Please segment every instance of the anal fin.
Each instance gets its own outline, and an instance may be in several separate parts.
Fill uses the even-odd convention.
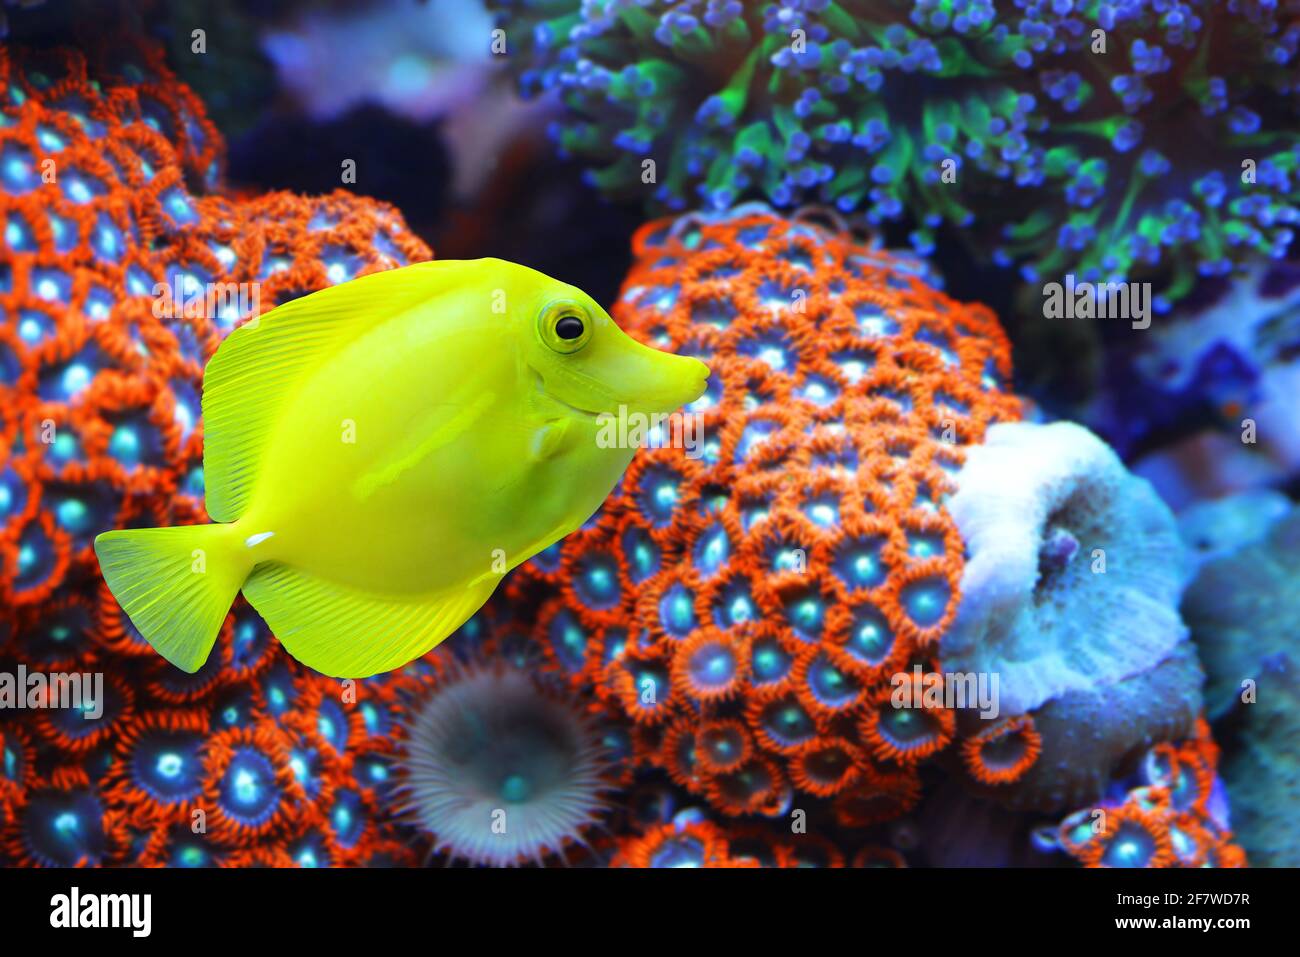
[[[258,565],[242,587],[245,595],[292,657],[316,671],[335,678],[361,678],[395,669],[427,653],[458,628],[489,598],[501,576],[483,577],[469,584],[409,597],[376,596],[328,581],[279,562]]]

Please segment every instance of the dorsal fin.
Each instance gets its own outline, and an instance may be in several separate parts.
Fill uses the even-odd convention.
[[[206,508],[213,522],[235,521],[245,510],[262,461],[264,448],[285,399],[305,368],[310,368],[365,331],[434,297],[452,280],[463,261],[429,261],[366,276],[290,301],[266,313],[254,324],[242,325],[226,338],[206,367],[202,398]]]

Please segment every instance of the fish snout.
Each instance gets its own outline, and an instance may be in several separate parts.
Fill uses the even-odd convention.
[[[707,365],[696,358],[654,351],[653,373],[644,379],[638,395],[631,397],[630,405],[643,411],[654,413],[671,413],[701,397],[705,391],[710,371]]]
[[[710,372],[709,368],[701,361],[692,357],[674,355],[669,357],[677,361],[671,380],[660,395],[654,396],[651,400],[654,406],[652,411],[670,413],[699,399],[705,392]]]

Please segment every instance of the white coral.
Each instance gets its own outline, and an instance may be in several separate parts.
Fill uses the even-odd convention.
[[[1130,474],[1112,450],[1089,430],[1068,422],[1048,424],[1010,423],[992,425],[983,445],[970,448],[948,508],[965,542],[968,556],[961,583],[962,599],[955,622],[940,646],[944,670],[999,673],[1002,714],[1022,714],[1070,691],[1093,691],[1158,666],[1188,634],[1177,608],[1189,561],[1171,513],[1147,482]]]

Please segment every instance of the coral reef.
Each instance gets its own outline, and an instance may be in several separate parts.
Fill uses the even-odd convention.
[[[1137,356],[1135,366],[1148,382],[1173,395],[1207,402],[1231,420],[1233,414],[1253,410],[1286,392],[1287,372],[1300,341],[1300,264],[1291,259],[1254,268],[1233,282],[1207,280],[1170,322],[1157,326],[1147,347]],[[1283,446],[1275,453],[1294,468],[1300,465],[1300,449]],[[1288,437],[1290,430],[1266,430]]]
[[[244,626],[228,629],[219,650],[224,660],[200,675],[185,676],[146,657],[84,656],[78,669],[112,671],[105,683],[105,716],[97,721],[85,720],[79,710],[19,711],[3,727],[5,774],[0,783],[0,859],[11,864],[53,866],[132,864],[146,866],[236,866],[248,864],[319,866],[411,861],[412,853],[381,826],[398,711],[393,700],[380,696],[377,684],[348,686],[306,672],[260,637],[263,652],[248,672],[231,666],[253,622],[246,608]]]
[[[1096,797],[1124,759],[1156,742],[1189,734],[1200,708],[1200,672],[1177,606],[1188,572],[1188,560],[1171,514],[1145,480],[1133,477],[1105,444],[1081,426],[1061,423],[1000,423],[989,427],[983,444],[969,450],[947,507],[966,546],[967,557],[960,585],[962,600],[953,624],[939,641],[943,669],[998,676],[1000,709],[1007,720],[1032,714],[1039,761],[1014,789],[1001,792],[1016,804],[1058,810]]]
[[[872,223],[906,222],[916,248],[927,251],[944,225],[1000,265],[1016,265],[1027,282],[1071,272],[1089,280],[1162,275],[1161,309],[1188,292],[1196,276],[1222,274],[1241,262],[1285,254],[1297,216],[1294,62],[1300,42],[1300,25],[1272,2],[1126,0],[1114,3],[969,2],[830,0],[742,3],[735,0],[496,0],[490,3],[508,37],[510,59],[527,94],[555,91],[570,110],[553,128],[558,145],[591,166],[590,180],[610,194],[637,196],[667,209],[724,208],[756,196],[783,208],[814,200],[865,213]],[[1205,149],[1182,150],[1191,137]]]
[[[1069,691],[1092,689],[1154,667],[1188,636],[1176,607],[1186,573],[1185,553],[1172,515],[1145,481],[1130,476],[1116,455],[1095,435],[1069,422],[1047,424],[1008,423],[991,426],[982,445],[969,450],[947,507],[965,543],[968,555],[961,582],[962,600],[956,620],[940,642],[945,664],[969,671],[1000,672],[1003,711],[1022,715]]]
[[[636,730],[637,756],[726,815],[782,814],[794,799],[834,798],[840,822],[863,825],[911,806],[920,790],[918,765],[955,739],[954,714],[942,707],[895,708],[891,703],[891,676],[918,666],[918,693],[939,636],[954,616],[964,548],[943,503],[967,446],[979,442],[988,423],[1016,417],[1020,405],[1000,388],[1010,370],[1005,340],[989,311],[953,302],[924,284],[909,261],[871,248],[832,229],[751,208],[723,216],[690,216],[648,224],[635,237],[637,261],[612,312],[622,327],[654,344],[705,359],[712,369],[709,392],[680,416],[648,425],[650,439],[600,513],[579,531],[518,570],[506,587],[516,610],[542,598],[533,638],[576,689],[590,687]]]
[[[1178,516],[1179,533],[1197,566],[1212,560],[1229,555],[1266,538],[1273,525],[1293,510],[1290,500],[1282,493],[1269,489],[1256,489],[1224,498],[1202,501],[1180,512]]]
[[[1041,740],[1041,754],[1036,764],[1011,786],[999,786],[992,794],[1010,807],[1058,811],[1099,797],[1112,776],[1154,742],[1175,739],[1191,732],[1201,698],[1202,671],[1193,645],[1188,640],[1175,646],[1168,655],[1147,670],[1113,682],[1086,689],[1068,691],[1046,703],[1032,715],[1033,725]]]
[[[623,839],[611,864],[617,867],[653,868],[729,868],[759,866],[753,858],[733,856],[727,832],[712,822],[684,820],[666,823],[649,829],[643,834]]]
[[[765,867],[788,868],[815,867],[905,867],[906,863],[895,849],[866,845],[847,861],[843,852],[828,840],[810,835],[780,835],[761,826],[724,827],[690,810],[679,813],[671,820],[619,838],[609,866],[644,868],[742,868]]]
[[[1158,744],[1142,757],[1136,785],[1099,804],[1068,815],[1056,828],[1045,829],[1038,837],[1043,848],[1061,850],[1088,867],[1157,868],[1180,867],[1240,867],[1246,864],[1245,854],[1235,842],[1227,820],[1227,800],[1215,771],[1219,754],[1204,720],[1197,720],[1193,735],[1184,741]]]
[[[1286,473],[1265,457],[1252,450],[1258,447],[1242,442],[1243,432],[1224,432],[1215,425],[1171,442],[1135,459],[1131,466],[1133,472],[1151,482],[1168,506],[1180,512],[1198,502],[1216,499],[1259,488],[1286,483]]]
[[[1265,121],[1291,105],[1299,28],[1269,3],[1014,4],[800,0],[764,5],[721,0],[499,0],[509,55],[529,91],[555,90],[564,102],[487,117],[488,80],[475,72],[452,145],[466,198],[489,175],[495,187],[439,224],[467,257],[489,252],[607,282],[621,274],[631,207],[574,219],[560,161],[499,137],[530,138],[509,119],[561,107],[558,136],[606,192],[708,211],[644,225],[613,314],[632,335],[710,363],[709,393],[667,420],[610,422],[617,443],[645,444],[608,503],[581,530],[532,560],[442,648],[396,673],[360,682],[325,679],[292,661],[240,598],[204,668],[186,675],[153,654],[99,579],[89,541],[105,528],[204,522],[202,366],[234,325],[311,290],[431,255],[396,208],[342,190],[315,197],[229,186],[226,147],[199,98],[141,41],[87,44],[85,53],[21,43],[0,48],[0,677],[27,671],[102,674],[95,696],[57,708],[40,685],[0,722],[0,863],[30,866],[407,866],[421,863],[654,867],[819,867],[1052,863],[1136,866],[1241,865],[1200,697],[1201,668],[1175,606],[1190,574],[1201,574],[1181,607],[1209,663],[1208,717],[1233,748],[1220,764],[1246,847],[1262,864],[1297,860],[1287,809],[1295,804],[1294,564],[1300,530],[1280,495],[1188,511],[1179,546],[1167,508],[1085,429],[1018,422],[1031,414],[1011,392],[1010,344],[990,310],[944,297],[931,265],[851,232],[841,213],[911,236],[921,254],[955,231],[1025,277],[1158,275],[1167,300],[1183,295],[1192,276],[1283,251],[1294,219],[1295,127]],[[421,117],[446,110],[445,88],[414,90],[381,39],[400,29],[403,0],[368,20],[351,4],[289,14],[195,0],[166,11],[141,7],[174,53],[186,49],[186,10],[212,11],[213,32],[250,24],[219,69],[264,62],[253,46],[270,29],[275,57],[322,114],[350,107],[301,69],[364,25],[365,86]],[[373,106],[324,125],[267,96],[265,73],[233,80],[186,61],[247,143],[284,155],[247,163],[268,178],[327,183],[338,163],[296,171],[303,150],[327,153],[333,136],[369,136],[362,182],[442,218],[443,185],[413,182],[384,144],[425,155],[445,130],[386,126]],[[1257,405],[1294,358],[1292,294],[1267,277],[1240,287],[1259,307],[1247,329],[1227,330],[1223,317],[1153,336],[1153,359],[1250,353],[1244,393],[1203,389],[1212,362],[1172,372],[1177,401],[1203,391],[1226,417]],[[955,671],[999,676],[997,718],[948,699],[941,679]],[[1175,177],[1160,154],[1188,114],[1209,147]],[[830,205],[789,215],[756,204],[718,210],[750,195],[790,210],[810,198]],[[1236,185],[1238,153],[1258,160],[1258,182]],[[1089,52],[1092,25],[1107,30],[1107,60]],[[438,32],[426,22],[399,48],[410,53]],[[1278,463],[1288,447],[1278,427],[1263,430]],[[1241,677],[1256,678],[1258,704],[1240,701]],[[657,160],[657,183],[641,183],[641,158]],[[1030,843],[1033,826],[1081,808]]]
[[[1165,320],[1155,324],[1147,333],[1111,343],[1093,395],[1077,414],[1126,457],[1157,444],[1162,434],[1198,428],[1227,449],[1182,467],[1181,480],[1201,483],[1195,497],[1212,498],[1264,484],[1284,484],[1300,474],[1300,435],[1294,427],[1290,408],[1300,385],[1300,264],[1294,257],[1251,267],[1239,276],[1204,278]]]
[[[1295,743],[1300,740],[1300,590],[1300,510],[1293,506],[1261,538],[1224,551],[1203,563],[1182,604],[1207,673],[1207,710],[1224,740],[1231,742],[1220,769],[1230,796],[1236,833],[1253,864],[1264,866],[1300,867],[1300,835],[1292,812],[1300,798],[1300,770]],[[1226,501],[1219,507],[1253,509],[1251,502]]]

